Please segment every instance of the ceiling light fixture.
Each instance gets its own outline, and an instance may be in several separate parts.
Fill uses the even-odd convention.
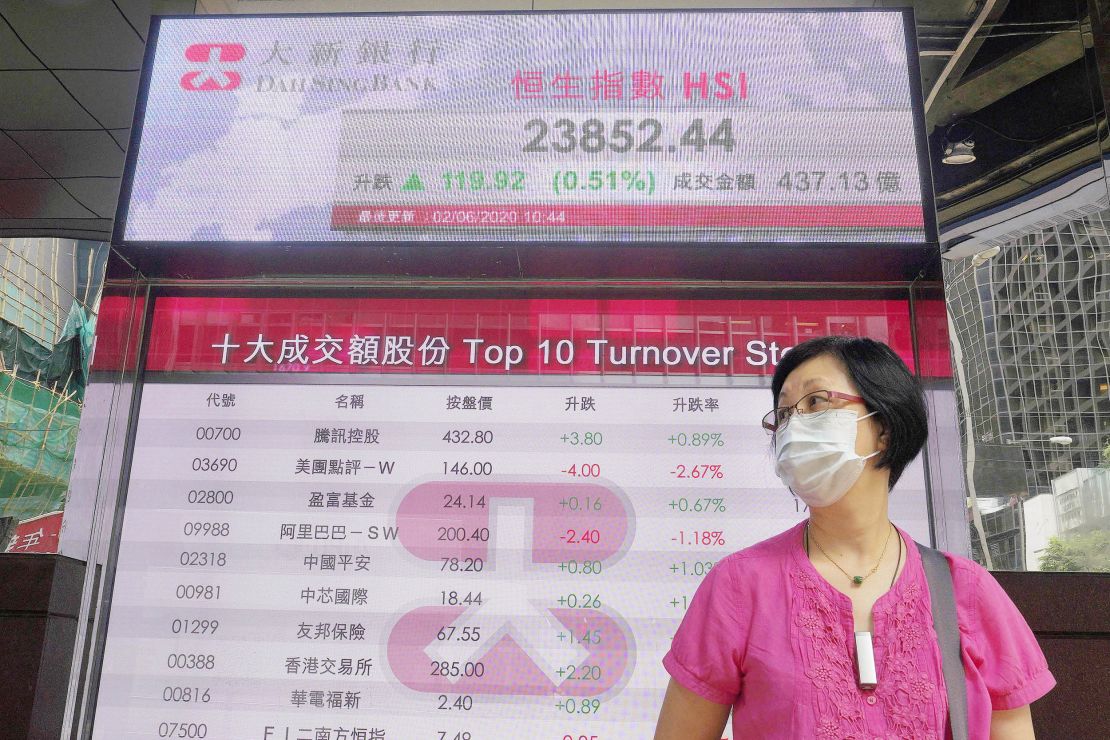
[[[953,142],[945,139],[942,160],[943,164],[956,165],[969,164],[976,161],[976,156],[974,152],[975,143],[973,138],[969,137],[961,141]]]
[[[961,165],[976,162],[976,156],[974,152],[975,141],[970,131],[970,122],[965,120],[958,120],[949,125],[943,135],[942,163],[952,165]],[[952,132],[958,128],[962,129],[966,133],[962,135],[956,135]]]
[[[1000,246],[995,245],[979,252],[974,255],[971,262],[972,266],[976,267],[980,266],[1000,253]]]

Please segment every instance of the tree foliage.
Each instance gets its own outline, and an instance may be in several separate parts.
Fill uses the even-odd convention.
[[[1110,531],[1099,530],[1067,537],[1050,537],[1049,544],[1041,558],[1040,563],[1041,571],[1072,572],[1110,572]]]

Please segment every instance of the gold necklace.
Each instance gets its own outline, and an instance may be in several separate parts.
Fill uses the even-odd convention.
[[[810,537],[810,524],[807,520],[806,527],[806,535],[807,541],[811,539],[821,553],[856,586],[860,585],[868,578],[876,573],[879,568],[889,543],[891,535],[893,531],[893,525],[888,531],[888,535],[878,561],[872,569],[865,575],[851,575],[826,553],[817,540]]]

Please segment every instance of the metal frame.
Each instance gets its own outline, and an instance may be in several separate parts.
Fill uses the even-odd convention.
[[[153,311],[158,297],[197,296],[249,297],[261,294],[276,298],[310,295],[316,297],[338,297],[374,289],[371,281],[355,287],[307,288],[296,281],[265,281],[261,283],[213,283],[194,285],[173,281],[150,281],[140,284],[145,301],[138,356],[128,401],[117,412],[127,414],[123,449],[105,450],[105,468],[118,460],[119,470],[102,469],[96,521],[83,597],[81,618],[88,627],[88,636],[79,635],[70,681],[66,736],[74,740],[90,739],[94,720],[123,521],[142,394],[147,379],[162,382],[193,382],[214,377],[227,378],[225,373],[155,373],[148,377],[145,369],[146,349],[149,344]],[[921,451],[926,487],[926,506],[933,544],[962,553],[967,548],[955,548],[953,526],[959,526],[966,538],[966,523],[952,521],[937,509],[948,499],[936,487],[934,451],[931,444]],[[449,286],[424,286],[423,290],[396,287],[373,291],[375,297],[413,297],[444,298],[486,296],[507,297],[501,285],[476,287],[465,284]],[[873,298],[877,295],[908,301],[911,325],[916,321],[911,295],[913,286],[906,283],[867,286],[846,284],[821,286],[823,297],[831,290],[843,294],[845,300]],[[683,285],[683,299],[738,299],[774,289],[779,300],[786,300],[777,284],[721,286]],[[314,384],[350,384],[354,376],[359,384],[398,384],[397,378],[342,375],[324,378],[276,376],[252,377],[248,374],[233,377],[236,383],[308,382]],[[654,298],[675,297],[674,284],[611,286],[612,292],[623,298]],[[556,283],[511,284],[530,297],[570,297],[573,293]],[[655,387],[690,383],[688,378],[621,377],[613,385]],[[713,378],[707,385],[714,387],[769,387],[769,377]],[[443,378],[441,383],[463,385],[470,383],[507,382],[505,377],[473,379],[462,375]],[[794,286],[790,298],[814,297],[815,287]],[[543,385],[534,378],[508,378],[508,385]],[[561,376],[551,382],[565,386],[587,381]],[[591,284],[581,288],[590,295],[598,296],[598,286]],[[112,491],[102,487],[113,475],[118,475]],[[935,419],[929,416],[930,437],[936,437]],[[437,379],[419,378],[415,384],[430,385]],[[589,385],[598,385],[597,376],[588,377]],[[97,569],[101,559],[93,553],[103,554],[103,571]]]
[[[441,11],[323,14],[272,13],[246,16],[250,18],[388,17],[409,16],[576,15],[727,13],[731,14],[800,13],[898,13],[903,18],[913,119],[925,224],[925,241],[912,243],[854,242],[632,242],[601,239],[581,242],[506,239],[460,243],[452,240],[392,241],[257,242],[253,241],[154,242],[128,240],[124,238],[161,20],[192,20],[240,18],[236,15],[180,16],[152,16],[111,243],[130,259],[161,272],[185,255],[214,256],[233,248],[237,257],[263,258],[291,272],[319,271],[321,266],[347,266],[355,255],[354,244],[359,252],[378,251],[379,260],[371,262],[371,268],[391,263],[393,269],[411,264],[427,270],[414,256],[430,252],[449,262],[456,253],[494,257],[510,246],[529,252],[536,251],[555,252],[573,261],[576,256],[620,249],[617,260],[637,257],[645,262],[639,267],[646,270],[658,251],[677,248],[681,255],[695,250],[704,253],[704,257],[722,266],[741,253],[754,252],[761,261],[767,254],[830,253],[841,259],[845,253],[858,252],[861,258],[881,251],[898,261],[914,260],[923,252],[939,251],[939,236],[922,94],[916,30],[912,8],[704,8],[677,10],[634,9],[626,10],[581,10]],[[282,260],[276,247],[297,247],[297,260]],[[680,266],[669,277],[693,277]],[[535,277],[550,276],[541,263]],[[520,252],[516,253],[517,266],[522,268]],[[442,274],[442,268],[430,274]]]

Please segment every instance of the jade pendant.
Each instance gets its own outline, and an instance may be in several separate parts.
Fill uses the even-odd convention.
[[[854,585],[861,585],[864,579],[863,576],[858,575],[851,578]]]

